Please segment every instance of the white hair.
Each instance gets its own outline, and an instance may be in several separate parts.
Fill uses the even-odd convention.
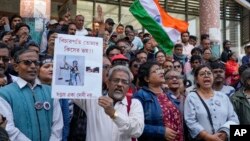
[[[133,75],[128,67],[120,65],[118,65],[116,66],[111,68],[108,73],[108,79],[110,80],[114,72],[118,71],[122,71],[126,73],[129,77],[129,81],[130,83],[133,79],[134,78]]]

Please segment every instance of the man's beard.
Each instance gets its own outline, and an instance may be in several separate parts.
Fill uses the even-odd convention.
[[[118,93],[114,92],[113,95],[114,99],[119,101],[123,99],[124,95],[123,93]]]

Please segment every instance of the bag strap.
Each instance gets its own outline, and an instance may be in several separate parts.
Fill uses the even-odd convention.
[[[132,97],[128,96],[126,96],[128,104],[127,107],[127,111],[128,115],[130,111],[130,107],[132,102]],[[131,138],[131,141],[136,141],[136,139],[135,138]]]
[[[127,106],[127,112],[129,115],[131,103],[132,99],[132,97],[128,96],[126,96],[128,105]]]
[[[215,131],[215,130],[213,126],[213,123],[211,114],[207,105],[204,101],[200,96],[198,92],[196,91],[194,91],[198,96],[206,110],[208,115],[209,121],[211,125],[212,129],[212,132],[214,135]]]

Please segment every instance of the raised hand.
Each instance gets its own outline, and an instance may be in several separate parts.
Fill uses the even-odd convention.
[[[115,110],[113,106],[114,102],[112,98],[104,96],[100,96],[102,97],[99,97],[98,102],[99,105],[104,108],[106,114],[110,116],[110,117],[114,117],[113,116],[115,112]]]

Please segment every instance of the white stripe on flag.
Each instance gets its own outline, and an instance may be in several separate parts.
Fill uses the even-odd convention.
[[[174,44],[179,40],[180,40],[180,35],[181,33],[177,30],[175,28],[167,27],[162,26],[165,31],[168,35],[171,40]]]
[[[162,26],[162,18],[161,18],[159,10],[154,1],[155,0],[140,0],[140,2],[143,7],[152,18],[153,19],[158,23],[159,24]],[[157,21],[156,20],[156,18],[159,18],[160,23]]]

